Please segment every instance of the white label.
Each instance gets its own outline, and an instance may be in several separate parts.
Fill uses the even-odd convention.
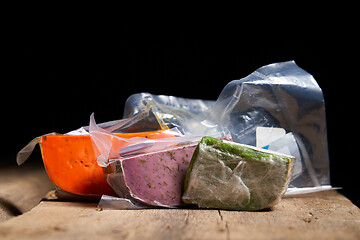
[[[286,132],[285,129],[281,128],[267,127],[257,127],[256,130],[256,147],[262,148],[267,146],[272,142],[284,136],[285,136]]]

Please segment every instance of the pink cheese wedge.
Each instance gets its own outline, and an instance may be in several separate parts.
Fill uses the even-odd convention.
[[[130,157],[122,161],[122,169],[125,183],[130,192],[131,196],[143,202],[151,205],[171,207],[182,205],[182,197],[185,175],[192,157],[197,145],[190,145],[186,146],[183,146],[169,150],[162,151]]]

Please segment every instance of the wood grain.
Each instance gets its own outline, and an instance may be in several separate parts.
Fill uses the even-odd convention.
[[[16,166],[0,169],[0,222],[4,221],[30,210],[38,204],[48,191],[54,188],[54,186],[49,179],[42,165],[29,165],[25,166]]]
[[[285,198],[271,210],[256,212],[227,211],[221,210],[175,209],[114,210],[98,210],[96,203],[44,201],[32,210],[20,216],[11,219],[0,224],[0,239],[64,239],[68,238],[81,239],[177,239],[360,239],[360,210],[347,199],[335,191],[331,191],[314,194],[310,194],[295,198]]]

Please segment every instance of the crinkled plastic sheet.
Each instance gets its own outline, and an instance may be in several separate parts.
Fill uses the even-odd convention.
[[[185,134],[207,135],[208,134],[221,136],[230,133],[234,142],[256,146],[256,132],[259,127],[274,128],[283,128],[288,135],[281,140],[281,144],[287,145],[290,152],[284,152],[298,157],[294,176],[290,184],[289,190],[290,194],[302,193],[302,188],[307,188],[306,192],[313,192],[331,188],[329,173],[329,162],[325,113],[325,105],[322,91],[312,75],[296,65],[294,61],[289,61],[267,65],[258,69],[246,77],[241,79],[232,81],[225,86],[216,102],[190,99],[186,99],[162,95],[158,96],[147,93],[141,93],[130,96],[126,102],[124,116],[128,117],[140,111],[145,106],[151,105],[167,125],[175,125]],[[280,150],[281,145],[273,143],[272,150]]]
[[[102,167],[106,167],[113,163],[125,159],[128,155],[133,156],[138,154],[142,154],[155,152],[194,142],[198,142],[201,138],[201,136],[193,136],[195,135],[185,136],[176,128],[169,129],[162,132],[162,133],[172,137],[157,139],[151,139],[139,137],[129,138],[131,139],[125,139],[115,135],[111,132],[102,128],[97,125],[93,113],[90,117],[89,131],[98,164]],[[123,142],[127,142],[126,146],[124,146]]]
[[[166,125],[152,108],[150,105],[144,105],[137,113],[128,118],[101,123],[98,124],[99,129],[101,128],[103,132],[108,133],[123,133],[144,132],[160,130],[167,130],[168,128]],[[38,143],[39,143],[41,137],[37,137],[32,140],[22,149],[18,152],[17,157],[17,161],[18,165],[23,164],[29,157]],[[85,126],[67,133],[66,135],[89,135],[89,126]],[[58,133],[49,133],[48,135],[55,135]]]
[[[204,118],[203,114],[211,107],[215,104],[216,101],[196,99],[189,99],[178,97],[162,95],[155,95],[148,93],[140,93],[129,96],[125,104],[124,113],[124,117],[131,117],[142,111],[146,106],[150,106],[167,126],[169,128],[179,128],[183,134],[188,135],[209,134],[207,135],[222,134],[221,129],[210,128],[200,123]]]

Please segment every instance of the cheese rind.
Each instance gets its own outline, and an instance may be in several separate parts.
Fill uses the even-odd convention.
[[[238,144],[209,137],[203,137],[194,153],[187,172],[184,186],[185,190],[182,198],[184,202],[189,203],[196,204],[200,207],[236,210],[259,210],[273,206],[278,203],[288,187],[295,161],[294,157],[284,155],[245,145]]]

